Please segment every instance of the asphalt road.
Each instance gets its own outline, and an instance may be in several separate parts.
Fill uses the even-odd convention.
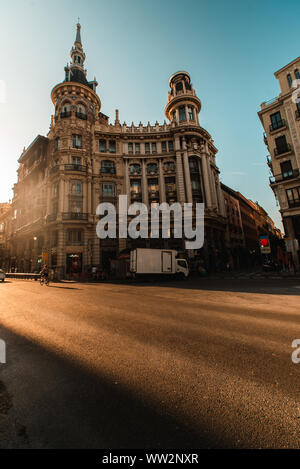
[[[44,287],[33,281],[9,280],[0,286],[0,339],[6,340],[7,364],[0,364],[0,448],[292,448],[300,448],[300,364],[291,363],[292,341],[300,336],[300,282],[289,280],[203,280],[154,284],[93,284],[59,283]]]

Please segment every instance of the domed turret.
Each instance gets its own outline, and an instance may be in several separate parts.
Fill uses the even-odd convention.
[[[169,78],[169,85],[171,89],[168,94],[168,102],[165,108],[165,114],[168,119],[178,125],[184,125],[199,124],[198,115],[201,108],[201,101],[196,95],[195,91],[191,83],[190,75],[184,71],[178,71]]]

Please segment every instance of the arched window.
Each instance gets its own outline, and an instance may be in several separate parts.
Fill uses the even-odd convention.
[[[137,163],[133,163],[135,164],[131,164],[129,168],[130,172],[130,174],[141,174],[141,165]]]
[[[71,104],[69,102],[65,102],[62,106],[60,116],[63,118],[72,116],[71,115]]]
[[[164,163],[164,171],[167,172],[171,172],[175,171],[175,162],[173,161],[168,161]]]
[[[293,82],[291,74],[288,74],[287,77],[288,82],[290,89],[292,86],[292,80]]]
[[[185,108],[184,106],[180,106],[179,109],[179,120],[181,121],[185,121],[186,119],[186,115]]]
[[[295,77],[296,79],[300,79],[300,73],[298,69],[296,69],[295,72]]]
[[[82,104],[78,104],[76,108],[76,115],[77,117],[85,120],[86,118],[86,110],[84,105]]]
[[[147,173],[150,174],[157,174],[158,170],[158,166],[157,163],[151,163],[147,164]]]
[[[106,160],[101,162],[101,166],[100,173],[103,174],[114,174],[116,173],[115,166],[114,162],[109,160]]]
[[[183,84],[181,81],[177,83],[176,86],[176,92],[184,90],[183,89]]]
[[[189,120],[194,120],[194,111],[193,107],[189,106],[188,109],[188,114]]]

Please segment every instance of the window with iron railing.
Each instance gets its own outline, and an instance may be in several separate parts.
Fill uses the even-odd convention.
[[[300,186],[289,189],[287,189],[286,192],[288,203],[290,208],[296,207],[300,206]]]
[[[180,106],[179,109],[179,120],[181,121],[185,121],[186,119],[186,113],[185,108],[184,106]]]
[[[276,146],[275,151],[275,155],[279,155],[287,152],[290,150],[290,146],[288,144],[286,140],[286,136],[284,134],[283,136],[277,137],[275,140],[275,144]]]
[[[282,119],[280,111],[279,111],[275,113],[271,115],[270,114],[271,123],[270,127],[270,131],[279,129],[280,128],[284,126],[285,124],[284,120]]]
[[[102,188],[102,193],[103,197],[114,197],[116,193],[116,188],[115,184],[111,183],[103,183]]]
[[[282,177],[284,178],[288,178],[292,176],[293,176],[293,170],[292,165],[290,160],[285,162],[284,162],[280,164]]]
[[[82,136],[80,135],[73,134],[72,137],[72,144],[73,148],[77,148],[78,149],[82,148]]]
[[[130,165],[129,170],[130,174],[141,174],[141,165],[137,163],[135,163]]]
[[[150,163],[148,164],[147,165],[147,174],[156,174],[158,171],[158,165],[155,163]]]
[[[116,174],[116,171],[114,162],[112,161],[106,160],[108,161],[102,161],[101,163],[101,167],[100,172],[103,174]]]

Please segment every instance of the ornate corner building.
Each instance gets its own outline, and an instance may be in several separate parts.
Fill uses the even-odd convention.
[[[261,109],[258,114],[265,131],[264,136],[264,141],[268,149],[267,162],[271,172],[270,181],[270,185],[280,206],[280,211],[286,235],[289,239],[289,248],[293,256],[295,265],[299,268],[300,264],[300,253],[299,249],[300,239],[300,128],[300,102],[294,102],[293,95],[299,83],[294,86],[294,80],[300,80],[300,57],[294,60],[273,74],[279,81],[281,92],[279,96],[267,102],[261,103]],[[299,101],[299,91],[297,97]]]
[[[202,256],[206,263],[215,263],[216,254],[223,249],[225,241],[226,217],[224,201],[216,159],[217,150],[209,133],[199,124],[200,100],[197,96],[187,72],[179,71],[170,77],[168,99],[165,112],[168,122],[134,126],[120,123],[117,110],[114,124],[109,123],[109,118],[101,112],[101,100],[96,92],[97,81],[87,81],[87,73],[84,68],[85,56],[81,40],[80,27],[78,23],[75,43],[71,50],[71,63],[65,67],[65,79],[53,88],[51,96],[55,111],[47,137],[38,136],[19,158],[18,181],[14,188],[14,196],[11,208],[12,218],[7,230],[7,241],[10,263],[15,265],[19,271],[32,271],[37,269],[44,256],[56,271],[58,277],[63,277],[71,272],[83,273],[92,267],[107,268],[109,260],[117,257],[122,251],[136,246],[184,249],[184,240],[171,238],[167,239],[99,239],[96,234],[96,208],[100,202],[111,202],[117,206],[119,194],[127,194],[130,202],[140,201],[148,205],[166,202],[205,202],[205,244],[203,250],[189,254]]]

